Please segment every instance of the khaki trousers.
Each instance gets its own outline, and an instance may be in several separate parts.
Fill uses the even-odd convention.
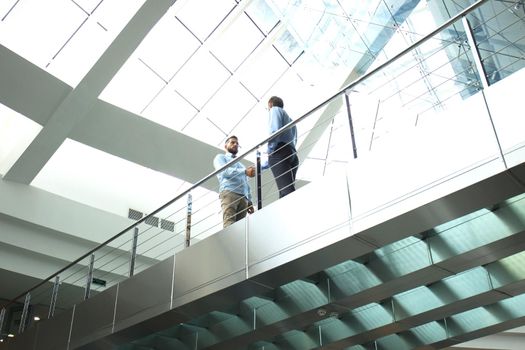
[[[245,196],[229,191],[222,191],[220,194],[221,206],[223,214],[223,226],[224,228],[245,217],[247,212],[248,205],[248,201]]]

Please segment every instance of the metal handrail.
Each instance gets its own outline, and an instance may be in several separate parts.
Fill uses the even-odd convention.
[[[432,38],[433,36],[490,0],[479,0],[463,10],[426,35],[422,38],[406,48],[387,61],[381,64],[369,72],[354,80],[327,99],[300,117],[285,126],[252,147],[220,168],[211,173],[192,185],[191,187],[149,214],[105,241],[39,283],[19,295],[2,306],[3,309],[15,303],[22,297],[48,282],[56,276],[68,269],[100,249],[106,246],[113,241],[158,213],[186,195],[199,186],[237,162],[244,158],[249,153],[251,153],[277,136],[280,135],[335,99],[360,83],[374,75],[396,61],[407,53],[413,50]]]

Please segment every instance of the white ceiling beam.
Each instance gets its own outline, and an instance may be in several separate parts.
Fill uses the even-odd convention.
[[[144,4],[103,54],[78,85],[61,102],[49,118],[41,131],[26,150],[5,175],[5,179],[27,184],[31,182],[67,137],[76,124],[82,120],[89,112],[97,100],[99,95],[155,24],[159,21],[175,0],[148,0]]]
[[[60,80],[0,44],[0,75],[2,79],[0,86],[0,102],[11,109],[31,119],[41,125],[45,125],[58,106],[72,90],[72,88]]]

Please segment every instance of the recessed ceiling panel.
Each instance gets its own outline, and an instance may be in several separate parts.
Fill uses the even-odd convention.
[[[5,175],[7,172],[38,134],[42,128],[42,126],[35,122],[21,115],[5,106],[0,103],[0,175]]]
[[[202,0],[193,0],[191,1],[186,1],[182,8],[176,13],[176,17],[181,20],[190,31],[203,42],[212,32],[227,16],[235,6],[237,6],[236,2],[232,0],[216,0],[212,1]]]
[[[90,147],[75,141],[67,139],[61,146],[33,181],[31,185],[81,203],[122,216],[127,216],[129,207],[144,212],[150,212],[175,197],[178,193],[174,193],[182,186],[183,181],[173,177],[136,164]]]

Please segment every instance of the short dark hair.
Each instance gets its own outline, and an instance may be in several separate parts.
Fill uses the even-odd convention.
[[[234,139],[238,140],[237,136],[233,135],[230,136],[226,139],[224,144],[226,145],[229,141],[229,140]]]
[[[279,97],[275,96],[273,96],[267,101],[273,105],[271,106],[276,106],[282,108],[284,108],[284,104],[283,100]]]

